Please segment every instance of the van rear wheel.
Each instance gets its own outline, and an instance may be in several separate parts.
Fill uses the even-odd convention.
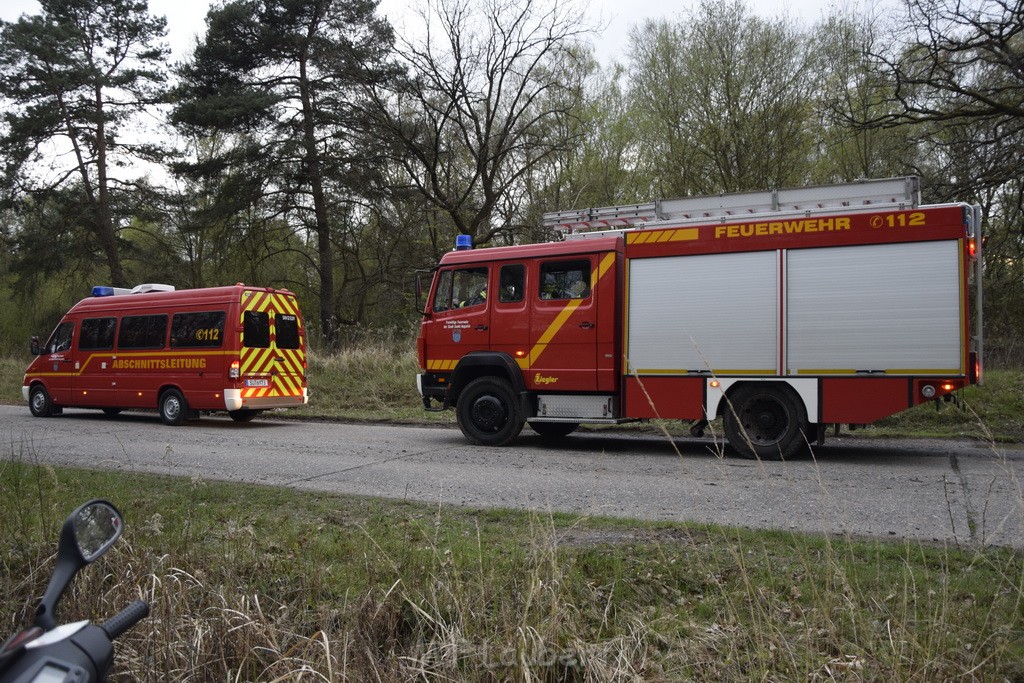
[[[52,401],[45,387],[41,385],[36,385],[31,389],[29,401],[30,412],[36,417],[50,417],[53,413],[53,406]]]
[[[188,411],[186,402],[180,391],[176,389],[169,389],[160,395],[159,406],[160,417],[165,424],[173,426],[182,424],[186,417]]]
[[[520,433],[525,423],[517,397],[509,381],[497,377],[485,376],[471,381],[457,398],[456,414],[458,423],[464,435],[472,442],[480,445],[499,446],[508,444]]]
[[[264,411],[261,410],[242,409],[238,410],[232,410],[227,412],[233,421],[240,422],[250,422]]]

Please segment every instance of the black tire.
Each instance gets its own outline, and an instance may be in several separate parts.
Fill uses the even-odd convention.
[[[765,383],[758,383],[740,387],[728,396],[723,419],[725,434],[730,444],[742,457],[766,460],[781,460],[791,457],[807,445],[809,425],[803,403],[786,387]]]
[[[37,384],[30,389],[29,402],[30,411],[34,417],[49,417],[54,414],[53,405],[51,398],[44,386]]]
[[[114,416],[118,415],[122,412],[122,408],[110,407],[105,408],[101,408],[103,413],[108,416]]]
[[[180,391],[172,388],[165,391],[161,394],[158,407],[161,419],[165,424],[173,426],[182,424],[185,420],[188,413],[188,409],[186,401]]]
[[[480,377],[470,382],[458,397],[456,411],[458,423],[464,435],[472,442],[479,445],[500,446],[508,444],[520,433],[525,423],[519,403],[510,383],[506,380],[494,377]]]
[[[572,433],[579,427],[579,423],[551,422],[528,422],[530,428],[540,436],[547,439],[557,439],[565,437]]]
[[[244,423],[251,421],[263,412],[262,410],[241,409],[237,410],[228,411],[230,418],[234,421]]]

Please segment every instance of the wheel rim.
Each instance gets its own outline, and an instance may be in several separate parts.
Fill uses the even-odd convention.
[[[786,409],[778,400],[770,397],[760,397],[748,402],[741,413],[742,424],[747,436],[753,444],[761,446],[777,444],[788,430],[790,423],[790,418]]]
[[[474,400],[471,412],[471,418],[474,425],[477,429],[487,432],[496,432],[504,425],[508,418],[508,412],[505,406],[497,397],[490,395],[484,395]]]
[[[36,412],[40,412],[44,410],[46,402],[45,396],[43,392],[39,390],[32,393],[32,407]]]
[[[176,396],[170,396],[165,399],[163,405],[164,414],[168,420],[176,420],[179,416],[181,412],[181,406],[180,402]]]

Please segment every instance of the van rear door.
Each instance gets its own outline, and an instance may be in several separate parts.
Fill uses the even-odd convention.
[[[306,355],[306,339],[300,311],[293,294],[246,289],[241,293],[241,319],[242,333],[239,370],[243,403],[252,408],[298,405],[304,404],[306,381],[305,373]]]

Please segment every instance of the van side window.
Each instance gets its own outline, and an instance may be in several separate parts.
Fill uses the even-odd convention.
[[[225,311],[212,311],[208,312],[184,313],[175,314],[172,319],[170,342],[171,348],[218,348],[222,346],[226,316]]]
[[[59,324],[54,330],[46,344],[44,349],[44,353],[50,354],[62,352],[70,349],[73,337],[74,323],[70,321],[66,321]]]
[[[297,316],[288,314],[278,313],[275,317],[276,341],[276,346],[281,349],[296,349],[300,348],[300,337]]]
[[[581,299],[589,297],[591,276],[590,269],[590,262],[586,260],[546,262],[541,267],[540,298],[548,300],[559,299]]]
[[[167,334],[168,315],[164,314],[157,315],[126,316],[121,319],[118,341],[118,349],[145,349],[164,348]]]
[[[116,327],[116,317],[86,319],[82,321],[80,333],[79,350],[110,350],[114,348],[114,342]]]
[[[500,271],[499,284],[499,303],[509,303],[522,301],[524,297],[525,283],[525,269],[522,264],[503,266]]]
[[[267,312],[253,311],[245,311],[243,321],[243,346],[251,348],[268,348],[270,345],[270,334],[269,315]]]

